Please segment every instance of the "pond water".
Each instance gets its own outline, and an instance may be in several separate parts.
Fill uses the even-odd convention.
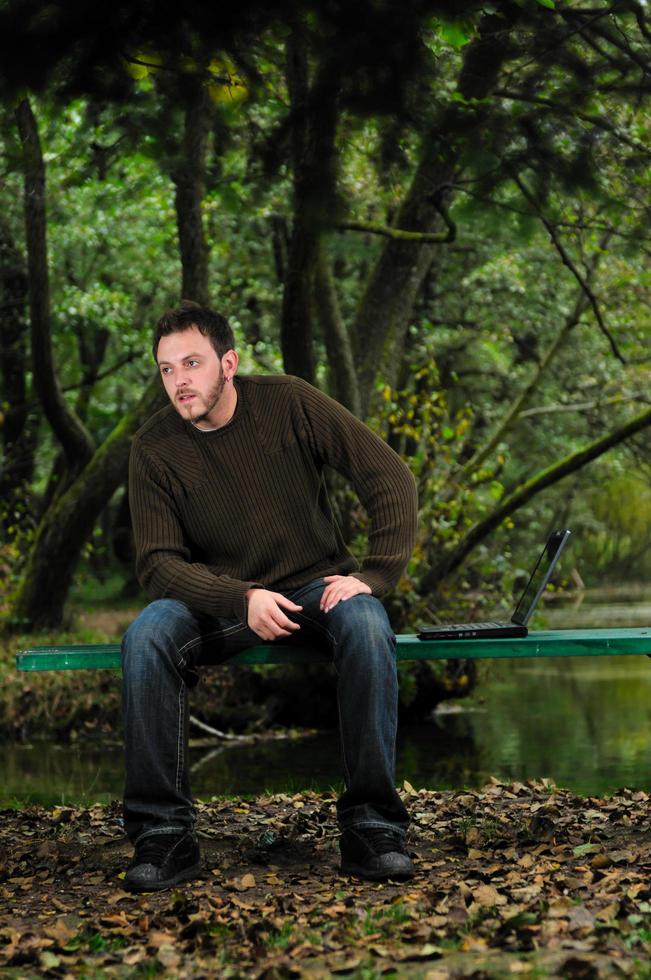
[[[452,789],[480,787],[491,776],[507,780],[550,778],[582,795],[604,795],[625,786],[649,790],[651,769],[651,659],[640,656],[482,662],[480,684],[471,698],[442,704],[429,723],[401,729],[398,746],[397,781],[407,780],[417,788]],[[339,787],[341,774],[337,732],[325,732],[313,736],[225,748],[192,750],[193,788],[197,798]],[[3,745],[0,761],[0,807],[30,801],[42,803],[104,802],[121,797],[122,753],[119,745],[82,744],[63,746],[49,744]],[[564,628],[588,626],[648,625],[651,621],[651,603],[642,595],[596,594],[573,608],[564,603],[550,603],[533,627]]]

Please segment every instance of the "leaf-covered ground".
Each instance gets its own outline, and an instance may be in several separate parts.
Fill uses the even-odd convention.
[[[217,800],[199,806],[205,871],[201,879],[170,892],[134,896],[122,890],[121,877],[131,852],[121,833],[118,806],[4,811],[0,818],[0,977],[249,977],[270,978],[347,976],[422,978],[544,976],[587,978],[604,976],[651,977],[651,841],[649,796],[627,790],[609,799],[584,799],[545,783],[503,785],[494,781],[479,792],[441,792],[404,790],[413,819],[408,842],[419,871],[410,883],[369,884],[339,875],[333,796],[308,793],[262,797],[251,800]]]

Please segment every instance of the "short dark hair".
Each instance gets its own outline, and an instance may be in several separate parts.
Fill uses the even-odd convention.
[[[167,310],[159,320],[154,331],[152,348],[154,359],[157,360],[157,350],[161,338],[176,332],[180,332],[195,326],[205,336],[207,336],[220,359],[227,351],[234,348],[234,337],[233,332],[226,318],[219,313],[190,300],[183,300],[178,308]]]

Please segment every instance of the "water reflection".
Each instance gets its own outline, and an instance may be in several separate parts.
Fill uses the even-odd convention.
[[[534,616],[531,629],[575,629],[633,627],[648,626],[651,622],[651,584],[643,583],[632,583],[607,586],[599,589],[581,590],[567,598],[550,598],[540,606]]]
[[[397,777],[419,787],[456,789],[481,786],[492,775],[506,780],[549,777],[583,795],[601,795],[625,786],[648,789],[651,769],[651,660],[642,657],[497,661],[482,664],[482,683],[473,699],[444,707],[428,724],[402,729],[398,744]],[[193,787],[198,798],[338,787],[341,775],[337,732],[326,732],[314,736],[212,750],[192,749]],[[27,800],[46,803],[105,801],[121,796],[122,754],[120,746],[4,746],[1,765],[4,805]]]

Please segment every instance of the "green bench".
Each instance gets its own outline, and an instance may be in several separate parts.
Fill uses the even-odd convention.
[[[639,628],[533,631],[525,638],[501,639],[434,641],[420,641],[415,634],[398,635],[397,640],[397,656],[399,661],[428,660],[445,660],[587,656],[651,655],[651,627]],[[120,648],[118,644],[83,645],[39,646],[19,652],[15,657],[18,671],[120,668]],[[307,664],[327,662],[327,655],[321,651],[279,644],[262,644],[242,651],[228,660],[228,665],[277,664]]]

